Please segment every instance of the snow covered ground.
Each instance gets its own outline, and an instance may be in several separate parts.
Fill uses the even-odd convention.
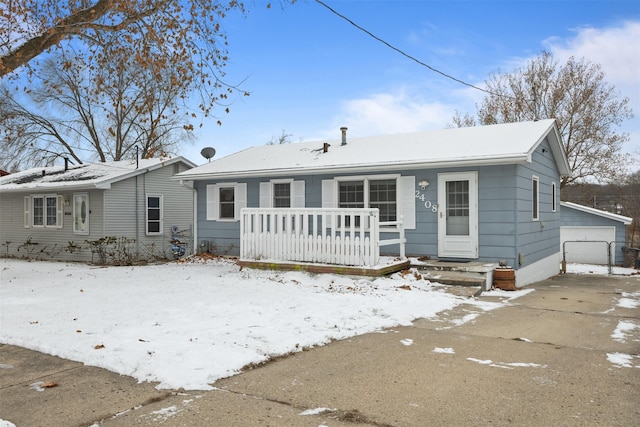
[[[326,274],[316,275],[300,272],[282,272],[241,269],[230,259],[203,260],[191,258],[189,262],[130,267],[98,267],[83,264],[0,259],[0,342],[24,347],[103,368],[144,381],[159,382],[159,388],[183,388],[189,390],[207,390],[218,379],[236,374],[247,364],[263,362],[271,357],[325,344],[331,341],[399,325],[410,325],[415,318],[433,317],[460,304],[469,304],[481,311],[496,309],[532,289],[510,292],[497,290],[482,294],[498,296],[499,302],[459,297],[445,291],[446,287],[423,279],[414,270],[375,280]],[[573,267],[574,272],[595,273],[595,266]]]

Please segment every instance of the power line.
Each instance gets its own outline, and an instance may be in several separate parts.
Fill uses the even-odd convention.
[[[357,24],[349,18],[338,12],[320,0],[314,0],[318,3],[326,8],[334,14],[346,21],[350,24],[386,46],[413,61],[427,68],[432,71],[456,82],[494,96],[513,99],[518,99],[512,96],[496,93],[464,81],[437,69],[416,58],[413,56],[392,45],[383,39],[377,36],[368,30]]]

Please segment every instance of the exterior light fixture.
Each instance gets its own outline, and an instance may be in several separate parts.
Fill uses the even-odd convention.
[[[422,190],[424,190],[428,187],[429,183],[426,179],[422,179],[418,184]]]

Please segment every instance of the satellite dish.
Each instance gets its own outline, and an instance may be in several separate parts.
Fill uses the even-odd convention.
[[[215,155],[216,151],[213,147],[206,147],[201,150],[200,154],[209,161],[210,161],[211,157],[212,159]]]

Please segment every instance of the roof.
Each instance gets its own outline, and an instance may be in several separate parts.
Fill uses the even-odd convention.
[[[109,189],[113,183],[169,165],[181,162],[193,168],[195,164],[182,157],[173,158],[145,159],[142,160],[119,161],[100,163],[91,163],[70,166],[67,170],[64,166],[38,167],[0,177],[0,192],[13,192],[30,190],[49,191],[64,189],[74,190],[83,189]]]
[[[369,137],[347,138],[347,145],[341,145],[341,140],[326,141],[329,145],[327,153],[323,149],[324,141],[255,146],[178,174],[176,178],[187,180],[241,178],[263,176],[282,176],[298,174],[303,170],[305,174],[368,171],[398,170],[408,168],[431,168],[435,167],[510,164],[531,162],[533,150],[548,136],[558,169],[563,176],[571,173],[554,119],[473,127]]]
[[[624,225],[628,225],[632,223],[633,218],[620,215],[578,204],[570,202],[560,202],[561,207],[569,208],[581,211],[587,213],[599,216],[605,218],[617,221],[624,223]]]

